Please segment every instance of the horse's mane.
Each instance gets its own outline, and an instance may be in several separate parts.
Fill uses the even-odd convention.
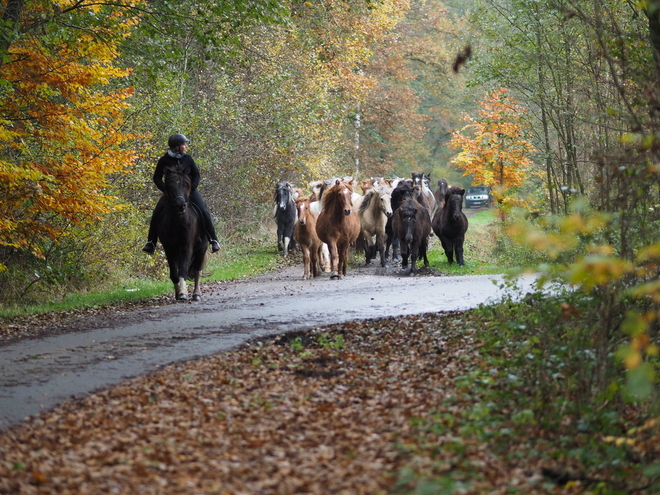
[[[445,199],[451,196],[463,196],[466,190],[459,186],[450,186],[447,191],[445,195]],[[452,210],[454,203],[445,200],[445,205],[443,209],[445,215],[449,215],[450,210]],[[461,200],[458,204],[458,210],[462,210],[462,197]]]
[[[370,189],[364,194],[363,199],[359,207],[359,212],[363,213],[364,212],[368,209],[371,202],[372,197],[377,193],[376,189],[372,188],[373,189]]]
[[[282,189],[287,190],[292,196],[295,192],[293,186],[290,182],[278,182],[276,185],[274,195],[274,200],[277,201],[278,191]]]
[[[164,180],[167,184],[168,176],[177,175],[181,177],[184,184],[185,189],[189,191],[191,186],[191,177],[187,174],[184,166],[179,164],[175,164],[166,167],[164,171]]]
[[[423,206],[414,196],[411,195],[404,197],[399,207],[401,210],[401,215],[412,210],[417,210]]]
[[[330,208],[337,201],[340,196],[342,188],[344,187],[348,188],[352,195],[353,192],[353,187],[351,182],[344,181],[337,179],[334,185],[333,185],[326,190],[323,195],[323,200],[324,208]]]
[[[458,186],[449,186],[447,192],[447,194],[457,194],[461,195],[464,194],[465,190],[462,187]]]

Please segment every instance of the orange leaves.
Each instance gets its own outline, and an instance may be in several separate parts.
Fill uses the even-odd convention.
[[[0,121],[0,133],[3,158],[0,162],[0,197],[0,244],[31,249],[39,255],[39,243],[66,235],[66,223],[85,224],[115,209],[115,201],[107,191],[109,174],[124,172],[132,165],[134,153],[124,151],[133,137],[123,132],[124,112],[133,93],[131,88],[107,89],[108,85],[127,75],[128,71],[112,65],[117,55],[118,44],[130,29],[133,21],[122,21],[122,7],[77,7],[66,11],[42,12],[38,3],[26,2],[22,18],[27,19],[51,19],[38,34],[25,29],[8,49],[8,60],[0,66],[0,79],[8,81],[0,105],[4,120]],[[99,9],[103,10],[107,26],[97,25],[84,31],[71,28],[83,17]]]
[[[508,90],[501,88],[488,95],[480,105],[482,109],[477,120],[466,115],[465,119],[468,124],[459,131],[454,131],[449,145],[460,152],[452,161],[465,171],[464,175],[473,174],[474,183],[490,186],[499,185],[505,187],[513,187],[521,185],[532,163],[528,156],[534,149],[526,137],[526,133],[522,125],[523,109],[517,105],[514,99],[507,95]]]

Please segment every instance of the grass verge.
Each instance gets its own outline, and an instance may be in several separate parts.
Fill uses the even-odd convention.
[[[0,308],[0,319],[8,319],[20,316],[35,315],[53,312],[69,311],[75,309],[109,306],[144,301],[171,293],[172,285],[164,268],[162,281],[140,278],[132,278],[116,284],[104,290],[89,292],[73,293],[60,300],[33,305],[16,305]],[[217,254],[209,255],[204,274],[203,281],[215,281],[234,280],[246,277],[255,276],[276,268],[282,261],[275,248],[264,244],[254,243],[248,246],[227,246]],[[165,255],[160,251],[156,256],[163,258],[156,261],[166,267]]]
[[[448,263],[447,258],[437,237],[433,235],[430,240],[428,256],[430,267],[438,272],[450,275],[470,275],[503,273],[505,270],[497,264],[492,252],[496,243],[496,227],[498,222],[496,209],[484,209],[469,218],[469,225],[464,244],[464,256],[465,266],[461,267],[455,263]]]

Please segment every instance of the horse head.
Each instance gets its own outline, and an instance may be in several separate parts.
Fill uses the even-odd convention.
[[[408,197],[407,200],[399,207],[402,223],[405,229],[405,242],[409,243],[413,241],[415,231],[417,224],[417,220],[418,208],[416,207],[414,199]]]
[[[391,194],[391,201],[393,209],[398,208],[405,198],[412,195],[413,190],[412,183],[404,180],[403,180],[398,183],[394,189]]]
[[[310,202],[309,198],[301,198],[299,197],[296,201],[296,205],[298,213],[298,220],[301,225],[305,225],[307,221],[307,215],[311,213],[310,206]]]
[[[454,221],[458,221],[462,216],[462,208],[463,200],[465,189],[459,187],[451,186],[445,195],[445,209],[448,213],[448,214]]]
[[[388,190],[384,189],[379,189],[379,204],[381,209],[389,219],[393,214],[392,203],[392,195]]]
[[[187,208],[191,187],[190,177],[179,167],[168,167],[165,171],[164,177],[165,189],[164,193],[168,199],[171,206],[181,215],[185,214]]]
[[[277,204],[277,208],[281,210],[286,210],[289,202],[293,197],[293,189],[292,185],[288,182],[279,182],[276,186],[275,196],[275,200]]]

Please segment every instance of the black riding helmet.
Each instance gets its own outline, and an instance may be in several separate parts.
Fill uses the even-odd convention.
[[[172,149],[185,143],[189,143],[190,141],[185,135],[178,133],[170,136],[168,140],[168,146],[171,150]]]

